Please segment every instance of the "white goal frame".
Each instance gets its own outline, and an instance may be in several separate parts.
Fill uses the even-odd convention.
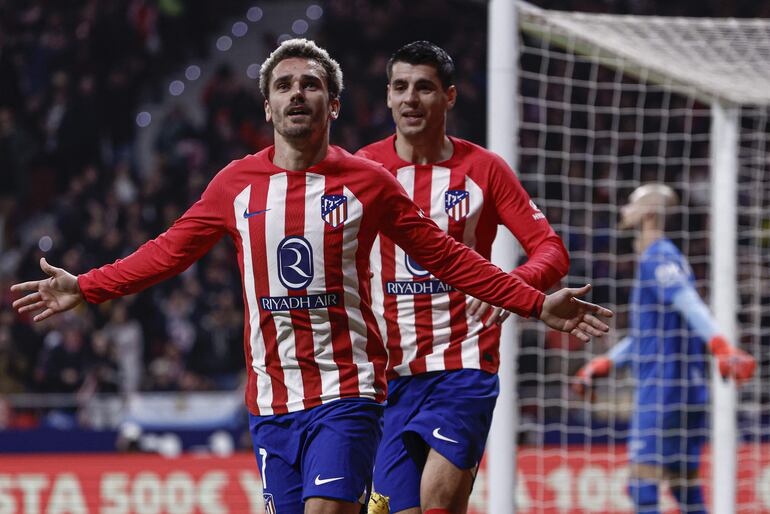
[[[638,41],[626,41],[598,31],[585,29],[593,23],[632,23],[640,17],[547,11],[515,0],[489,0],[487,132],[489,148],[503,156],[515,170],[517,164],[518,120],[516,109],[517,95],[511,89],[511,84],[519,84],[517,73],[519,30],[540,35],[545,32],[538,29],[538,20],[547,19],[549,23],[570,34],[570,48],[581,53],[581,47],[589,48],[592,55],[611,68],[614,59],[623,58],[625,65],[642,70],[647,81],[656,82],[656,78],[665,78],[666,85],[708,103],[711,107],[710,173],[711,177],[711,304],[719,298],[719,309],[713,309],[718,323],[728,338],[737,344],[738,281],[737,276],[737,190],[740,117],[741,105],[770,105],[770,74],[767,67],[744,67],[745,80],[739,80],[705,61],[691,65],[694,51],[685,40],[692,26],[697,30],[728,30],[738,20],[720,20],[650,17],[643,19],[645,23],[669,26],[681,55],[681,63],[663,63],[655,54],[655,42],[640,50]],[[496,411],[487,454],[489,459],[489,512],[515,512],[515,443],[517,431],[514,362],[518,344],[516,328],[512,319],[504,326],[501,344],[501,394]],[[712,382],[712,462],[720,464],[712,469],[713,494],[711,511],[715,514],[732,514],[736,507],[737,473],[736,457],[738,435],[736,419],[737,397],[735,383],[715,378]],[[511,269],[516,260],[515,241],[506,234],[495,242],[492,258],[505,269]],[[770,47],[764,39],[757,50],[751,41],[742,39],[735,42],[736,48],[719,49],[724,53],[749,53],[748,61],[766,59],[770,56]],[[770,31],[770,20],[740,20],[752,31]],[[550,38],[548,42],[560,47],[560,40]],[[684,35],[682,43],[675,40],[679,31]]]

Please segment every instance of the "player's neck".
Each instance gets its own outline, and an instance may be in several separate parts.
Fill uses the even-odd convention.
[[[407,162],[418,164],[430,164],[442,162],[449,160],[452,156],[454,149],[453,145],[450,139],[443,132],[436,137],[407,137],[397,132],[395,143],[396,152],[401,159]]]
[[[644,228],[639,232],[636,243],[638,252],[641,254],[651,245],[656,241],[664,237],[665,233],[662,229],[655,227],[648,228]]]
[[[300,138],[288,139],[275,132],[275,149],[272,161],[274,165],[280,168],[292,171],[302,171],[322,161],[326,156],[328,152],[329,140],[329,133],[327,131],[320,137]]]

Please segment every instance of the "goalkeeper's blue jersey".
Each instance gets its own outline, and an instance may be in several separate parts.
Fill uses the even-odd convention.
[[[705,342],[690,330],[685,320],[672,304],[674,296],[684,288],[694,288],[694,275],[690,266],[678,248],[669,239],[659,239],[647,248],[641,255],[631,301],[631,334],[633,342],[631,365],[637,382],[636,408],[633,423],[638,428],[655,428],[659,429],[681,427],[685,421],[681,413],[689,410],[702,408],[708,402],[707,373],[708,359]]]

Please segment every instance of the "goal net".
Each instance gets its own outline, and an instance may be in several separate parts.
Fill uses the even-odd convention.
[[[770,21],[622,16],[549,11],[519,2],[517,18],[520,29],[518,172],[525,186],[565,242],[571,256],[569,286],[593,283],[592,300],[611,307],[616,313],[610,337],[585,345],[570,337],[543,329],[543,324],[522,322],[518,368],[520,419],[517,496],[518,513],[632,512],[632,504],[626,492],[628,473],[627,444],[635,383],[630,375],[618,372],[599,382],[593,398],[582,399],[569,389],[575,373],[588,359],[607,350],[629,331],[629,294],[634,281],[636,261],[632,232],[618,229],[619,211],[633,189],[646,182],[662,182],[676,189],[681,203],[671,220],[668,234],[688,259],[697,278],[697,288],[730,338],[758,359],[756,377],[738,389],[711,378],[713,392],[708,408],[715,416],[702,431],[711,439],[704,449],[701,470],[709,512],[770,513],[770,279]],[[670,493],[663,487],[662,512],[679,512]],[[660,355],[659,360],[688,357]]]

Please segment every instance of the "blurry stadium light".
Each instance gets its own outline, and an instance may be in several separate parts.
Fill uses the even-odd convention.
[[[51,237],[47,235],[45,235],[40,238],[38,242],[38,246],[40,250],[44,252],[48,252],[52,248],[53,244],[53,241]]]
[[[311,20],[318,20],[323,14],[323,9],[321,6],[313,4],[308,7],[306,11],[306,16]]]
[[[308,31],[309,26],[308,22],[303,19],[296,19],[292,24],[292,30],[294,33],[299,35],[303,34]]]
[[[232,436],[226,431],[220,430],[213,433],[209,438],[209,447],[211,452],[215,455],[222,457],[228,457],[233,453],[235,445]]]
[[[183,93],[185,86],[183,82],[179,80],[173,80],[169,85],[169,90],[170,94],[174,96],[178,96]]]
[[[241,37],[246,34],[248,30],[248,26],[245,22],[241,21],[236,21],[233,25],[231,29],[231,33],[236,37]]]
[[[260,64],[252,63],[254,64],[250,64],[247,68],[246,73],[249,78],[254,80],[258,79],[259,75],[260,68]]]
[[[191,65],[187,67],[185,72],[185,76],[188,80],[192,81],[196,80],[200,77],[201,73],[201,68],[196,65]]]
[[[247,14],[247,19],[252,22],[256,22],[260,20],[263,16],[263,12],[261,8],[255,6],[248,9]]]
[[[217,49],[223,52],[229,50],[232,45],[232,40],[229,36],[223,35],[225,36],[220,36],[217,40],[216,45]]]
[[[289,39],[292,39],[292,36],[288,34],[281,34],[277,39],[277,44],[280,44]]]
[[[136,118],[136,122],[139,127],[143,128],[148,126],[151,122],[152,118],[150,113],[144,111],[137,114]]]

